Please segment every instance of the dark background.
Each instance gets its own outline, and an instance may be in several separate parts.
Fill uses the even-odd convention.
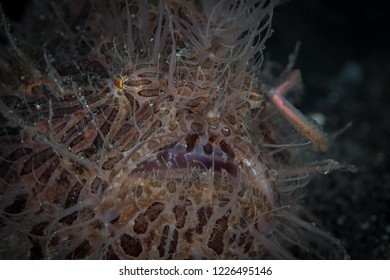
[[[325,130],[330,134],[340,130],[351,121],[352,126],[331,143],[329,156],[339,161],[354,165],[360,170],[356,173],[335,172],[315,179],[308,187],[309,191],[305,203],[320,220],[323,227],[331,232],[343,242],[351,259],[390,259],[390,123],[390,41],[390,1],[379,0],[367,1],[337,0],[294,0],[286,3],[275,9],[274,22],[275,32],[268,42],[267,49],[271,57],[283,63],[287,62],[287,54],[292,52],[297,41],[302,42],[297,61],[297,67],[301,70],[305,87],[305,93],[298,107],[307,114],[320,112],[326,117]]]
[[[297,106],[307,114],[322,113],[325,117],[325,130],[331,134],[338,131],[351,122],[352,126],[331,143],[328,157],[356,166],[360,170],[356,173],[336,172],[318,178],[309,184],[307,197],[304,203],[319,219],[321,225],[342,241],[352,259],[390,259],[390,174],[388,170],[390,166],[390,105],[388,101],[390,96],[390,24],[388,20],[390,16],[390,1],[384,0],[358,1],[348,0],[290,0],[275,9],[274,24],[275,32],[268,42],[265,52],[267,57],[280,63],[281,67],[287,63],[288,55],[293,52],[296,42],[300,40],[301,44],[296,66],[301,70],[305,87],[305,94]],[[24,1],[4,1],[3,7],[7,16],[16,21],[20,19],[25,9]]]

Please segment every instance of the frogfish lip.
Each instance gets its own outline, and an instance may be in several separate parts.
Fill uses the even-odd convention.
[[[176,143],[164,148],[136,165],[135,169],[133,169],[132,173],[151,172],[158,170],[162,171],[173,170],[185,170],[191,168],[197,168],[201,170],[213,170],[217,173],[222,173],[224,169],[231,177],[237,177],[239,167],[236,162],[234,156],[221,148],[219,144],[212,143],[208,143],[204,145],[198,142],[197,142],[192,145],[181,143]]]
[[[217,136],[209,135],[206,142],[204,135],[186,135],[168,145],[161,147],[148,155],[142,160],[138,162],[132,170],[129,175],[135,177],[151,174],[161,175],[160,179],[165,180],[165,175],[183,176],[194,169],[201,171],[212,171],[215,180],[219,180],[226,175],[236,184],[237,190],[241,188],[249,188],[253,192],[255,196],[264,196],[265,200],[271,207],[275,206],[275,202],[278,201],[277,194],[274,190],[273,184],[269,179],[267,168],[259,155],[253,150],[245,149],[247,144],[244,140],[239,143],[233,140],[231,144]]]

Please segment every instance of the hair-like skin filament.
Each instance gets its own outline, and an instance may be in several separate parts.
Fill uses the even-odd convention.
[[[326,149],[326,137],[320,128],[286,100],[286,96],[300,81],[299,71],[293,69],[297,48],[277,83],[271,69],[262,72],[264,44],[272,33],[273,8],[282,0],[151,0],[101,0],[59,1],[39,0],[15,30],[15,39],[0,9],[0,42],[0,161],[0,259],[245,259],[342,258],[347,256],[340,243],[330,235],[317,228],[312,217],[299,205],[305,193],[304,189],[313,174],[326,174],[334,170],[354,170],[331,159],[316,161],[310,143],[322,150]],[[45,36],[33,36],[40,30]]]
[[[318,150],[322,151],[326,151],[328,146],[328,137],[321,128],[319,124],[313,120],[307,117],[300,111],[291,104],[284,96],[288,90],[292,88],[300,79],[300,74],[299,70],[294,70],[286,79],[285,81],[278,86],[272,89],[266,94],[269,99],[281,114],[294,126],[296,130],[309,140],[316,146]]]

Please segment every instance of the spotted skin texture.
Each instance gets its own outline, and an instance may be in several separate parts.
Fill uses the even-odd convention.
[[[19,259],[249,259],[272,258],[342,258],[346,256],[338,241],[313,225],[300,207],[301,191],[312,173],[326,173],[339,167],[335,161],[312,161],[313,147],[283,117],[267,96],[269,76],[261,70],[265,40],[270,36],[274,1],[127,1],[55,1],[39,1],[22,22],[27,28],[11,29],[2,15],[2,32],[6,41],[1,55],[0,136],[0,253],[2,258]],[[33,37],[38,31],[46,35]]]

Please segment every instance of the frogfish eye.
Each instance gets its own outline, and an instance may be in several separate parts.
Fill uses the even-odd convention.
[[[124,88],[123,87],[124,81],[122,76],[118,74],[116,74],[113,79],[113,83],[115,87],[115,88],[120,90]]]

